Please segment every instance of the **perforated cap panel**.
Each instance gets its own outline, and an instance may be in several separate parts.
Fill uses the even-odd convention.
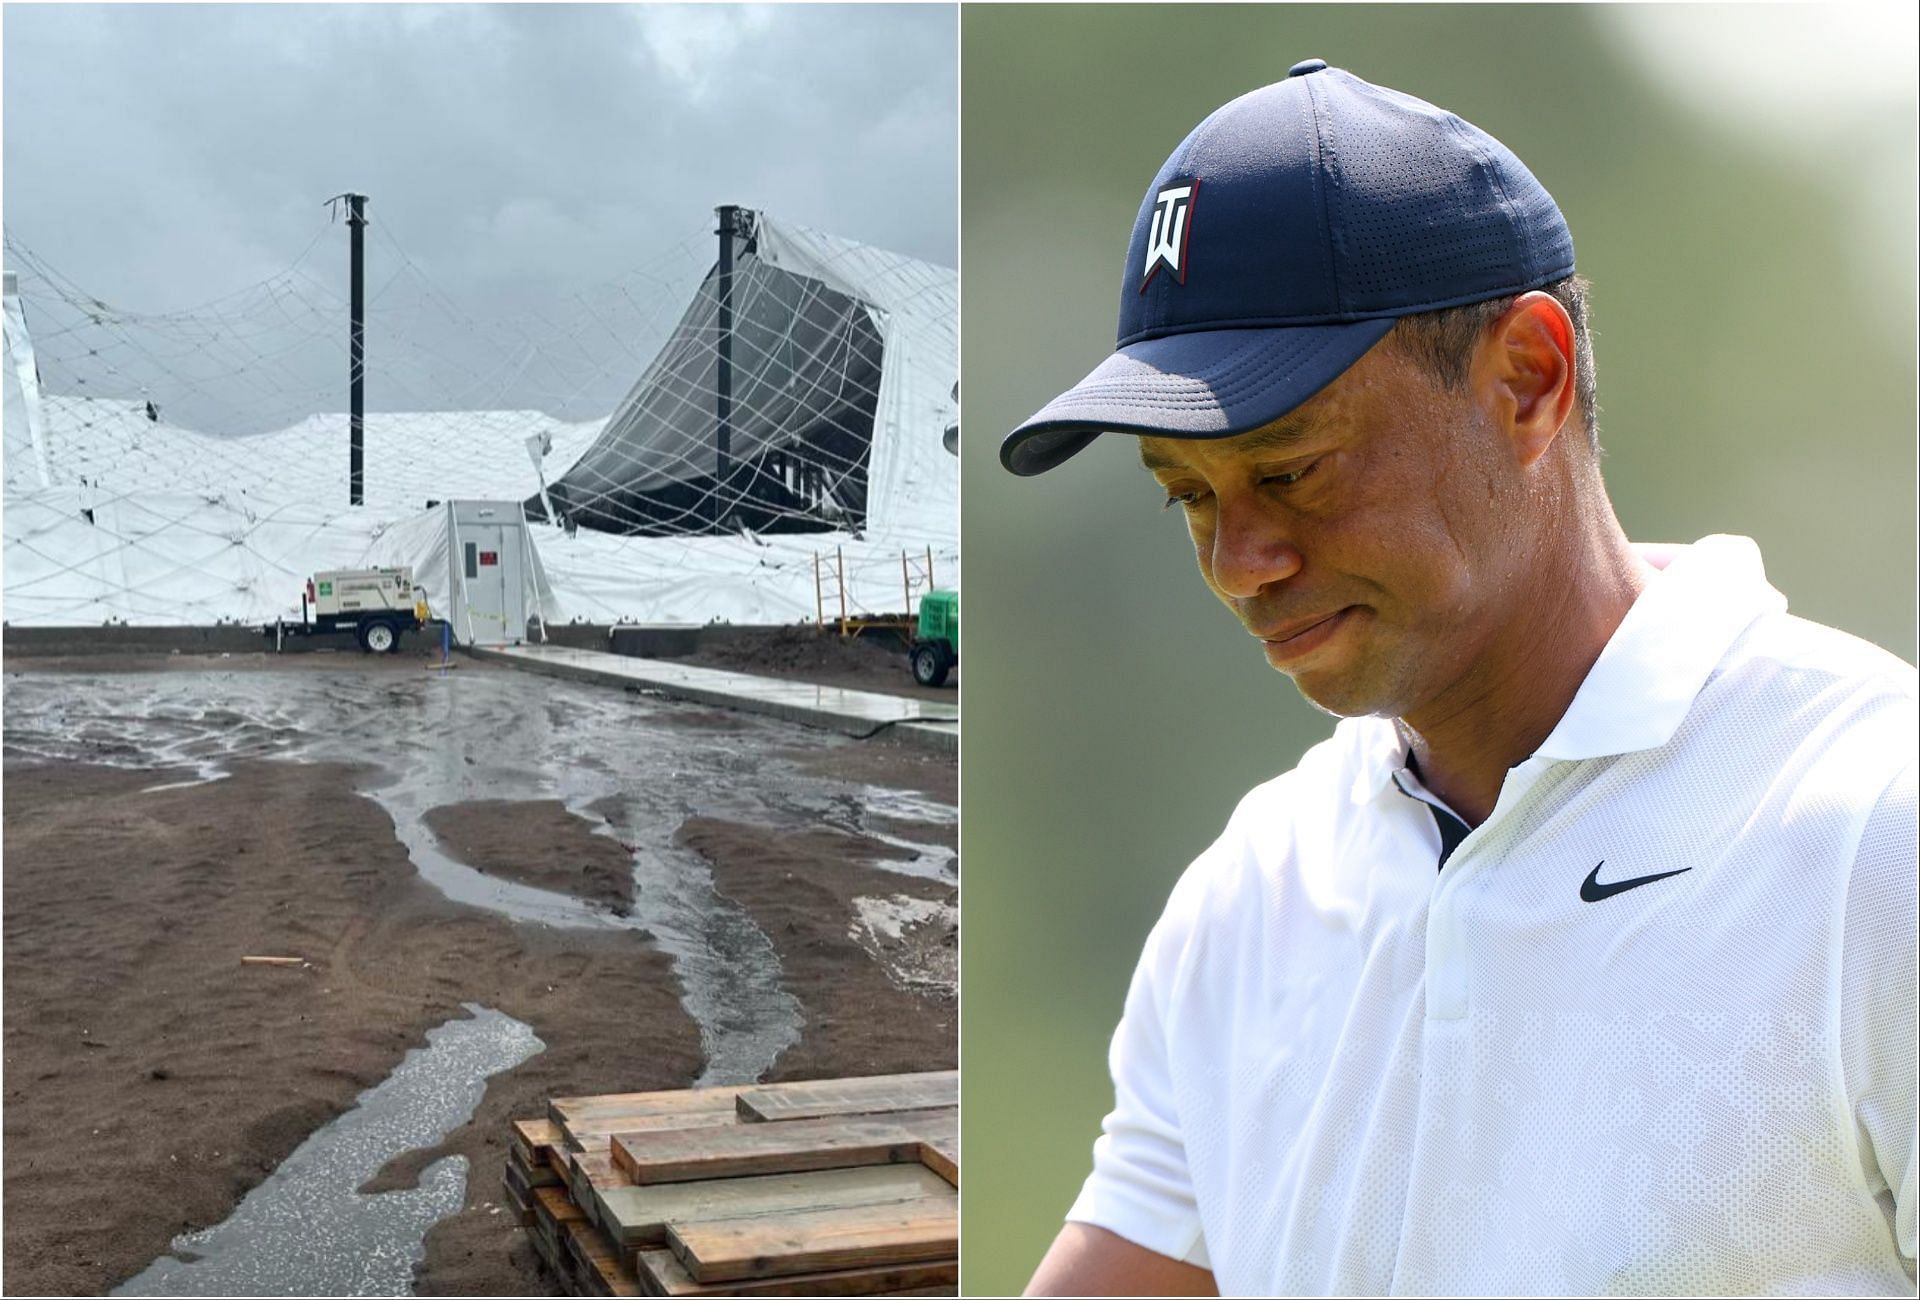
[[[1405,312],[1411,302],[1424,309],[1536,288],[1573,272],[1571,234],[1549,195],[1520,160],[1489,134],[1417,98],[1347,77],[1336,106],[1322,116],[1329,170],[1329,223],[1343,312]]]

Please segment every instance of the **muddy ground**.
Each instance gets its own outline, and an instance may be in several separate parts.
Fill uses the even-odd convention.
[[[774,1080],[832,1077],[836,1062],[853,1058],[872,1063],[871,1073],[899,1073],[925,1069],[927,1041],[957,1041],[957,1005],[947,997],[927,997],[902,978],[846,980],[841,972],[871,967],[875,959],[856,937],[856,896],[906,897],[951,903],[953,890],[934,881],[906,881],[867,864],[899,853],[869,839],[829,828],[782,834],[712,818],[695,818],[683,824],[678,837],[713,864],[718,887],[752,911],[774,943],[785,970],[797,984],[816,991],[803,1001],[807,1024],[800,1043],[783,1055],[768,1078]],[[937,923],[903,939],[952,953],[958,930]],[[899,942],[881,955],[917,971],[928,959]]]
[[[459,860],[479,870],[540,888],[559,891],[604,906],[619,915],[630,914],[634,896],[632,861],[627,847],[588,828],[558,800],[481,800],[436,807],[424,819],[442,846]]]
[[[199,655],[176,653],[147,653],[29,654],[7,651],[0,662],[6,672],[111,673],[183,673],[232,672],[396,674],[409,675],[441,671],[441,654],[409,647],[400,652],[381,655],[366,654],[354,649],[325,649],[283,654],[259,651]],[[513,671],[508,666],[492,661],[474,659],[456,652],[447,671],[464,673]]]
[[[882,634],[842,638],[830,629],[822,633],[809,626],[729,629],[703,636],[697,651],[673,660],[699,666],[956,704],[961,671],[955,666],[941,687],[922,687],[914,680],[903,643]],[[4,660],[9,671],[201,671],[209,662],[236,671],[326,671],[409,672],[431,670],[440,662],[439,650],[406,642],[399,653],[369,656],[350,646],[301,649],[292,653],[234,652],[213,656],[167,653],[52,655],[7,652]],[[454,653],[455,671],[500,670],[498,665]]]
[[[548,928],[454,901],[424,880],[384,807],[364,793],[370,771],[341,763],[234,758],[224,779],[166,789],[181,771],[49,760],[10,751],[4,776],[5,1262],[9,1294],[99,1294],[147,1266],[179,1232],[216,1224],[302,1140],[387,1074],[433,1028],[475,1001],[528,1023],[547,1050],[491,1081],[473,1117],[436,1149],[399,1155],[365,1192],[404,1186],[431,1160],[452,1152],[469,1160],[465,1209],[429,1232],[415,1287],[422,1294],[551,1294],[500,1191],[508,1120],[542,1114],[548,1096],[689,1086],[707,1061],[668,956],[642,931]],[[737,816],[689,816],[672,835],[711,865],[714,887],[743,908],[778,953],[780,987],[799,1003],[801,1030],[764,1076],[790,1078],[951,1067],[956,1061],[952,988],[923,988],[888,967],[946,942],[937,918],[888,948],[863,946],[850,900],[868,894],[952,903],[951,875],[909,879],[871,864],[913,855],[898,834],[950,851],[954,832],[834,805],[832,828],[784,830]],[[619,908],[618,844],[557,799],[452,801],[426,815],[445,850],[478,869]],[[853,790],[879,784],[951,802],[953,760],[883,741],[854,744],[719,711],[651,705],[649,713],[749,774],[769,755]],[[359,662],[380,677],[421,671],[397,656]],[[304,968],[242,965],[244,955],[302,956]],[[560,689],[526,677],[526,691]],[[574,709],[587,688],[565,688]]]
[[[692,664],[740,672],[780,677],[823,685],[893,694],[957,704],[960,669],[954,666],[947,682],[939,687],[921,687],[913,677],[904,645],[884,635],[841,638],[830,629],[823,632],[804,627],[730,630],[726,636],[704,637],[697,651],[682,660]]]

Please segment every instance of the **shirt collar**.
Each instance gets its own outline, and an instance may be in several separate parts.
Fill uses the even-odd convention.
[[[1535,757],[1569,762],[1656,748],[1672,738],[1714,669],[1739,637],[1758,617],[1786,610],[1786,598],[1767,583],[1757,545],[1746,537],[1714,534],[1690,546],[1671,548],[1671,560],[1646,586],[1601,653],[1562,718],[1536,752]],[[1405,762],[1406,748],[1390,719],[1356,717],[1340,724],[1356,757],[1352,798],[1361,804],[1377,798]]]

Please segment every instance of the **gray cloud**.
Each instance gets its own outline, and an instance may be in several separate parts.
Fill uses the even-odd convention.
[[[370,286],[397,270],[387,236],[463,311],[484,322],[565,318],[571,297],[658,262],[712,225],[712,207],[725,201],[764,207],[793,221],[952,266],[956,259],[956,13],[950,6],[300,5],[9,5],[4,40],[4,204],[8,232],[92,294],[137,311],[171,310],[217,297],[278,272],[320,235],[309,269],[345,292],[345,233],[326,229],[322,200],[348,188],[367,192],[382,238],[370,240]],[[408,324],[420,343],[482,363],[483,352],[442,320],[423,312]]]

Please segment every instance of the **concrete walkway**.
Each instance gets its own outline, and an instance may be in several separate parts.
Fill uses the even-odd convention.
[[[508,647],[473,647],[470,652],[477,658],[499,660],[537,673],[619,687],[631,687],[716,706],[763,714],[856,737],[884,732],[907,742],[957,753],[959,733],[959,705],[705,668],[673,662],[550,645],[523,645]]]

